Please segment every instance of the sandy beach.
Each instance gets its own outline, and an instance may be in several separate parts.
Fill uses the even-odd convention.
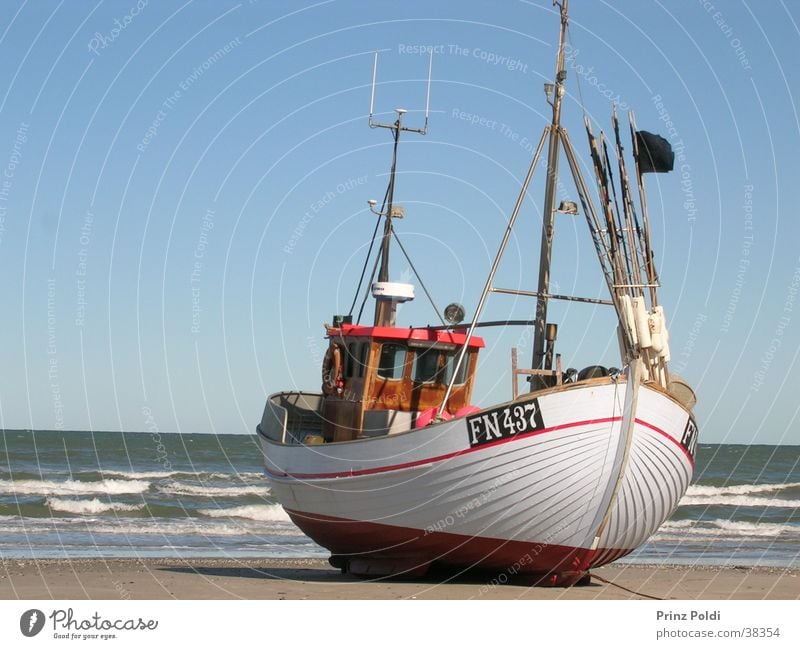
[[[412,599],[485,599],[608,600],[657,599],[689,600],[702,599],[777,599],[800,600],[800,571],[760,568],[662,567],[611,565],[594,571],[591,585],[568,588],[529,587],[523,584],[497,584],[487,575],[438,576],[414,580],[364,581],[341,574],[321,560],[279,560],[131,559],[127,560],[2,560],[0,567],[0,599],[103,599],[290,599],[294,600],[377,599],[389,600]]]

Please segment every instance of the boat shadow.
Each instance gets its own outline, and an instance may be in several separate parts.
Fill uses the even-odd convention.
[[[325,582],[329,583],[344,582],[357,582],[362,580],[354,576],[343,574],[338,570],[334,569],[300,567],[282,568],[278,567],[234,566],[209,566],[198,565],[194,566],[163,566],[159,567],[161,571],[212,577],[289,581]]]
[[[251,566],[219,566],[209,565],[179,566],[159,566],[160,571],[211,577],[274,581],[291,581],[335,584],[340,583],[356,584],[362,583],[412,584],[429,586],[446,584],[460,585],[497,586],[497,573],[477,569],[461,570],[433,567],[424,575],[414,577],[399,575],[388,577],[368,577],[351,575],[334,568],[300,566],[296,567]],[[535,585],[530,576],[518,575],[504,580],[503,584],[529,587]],[[580,586],[598,586],[588,581]]]

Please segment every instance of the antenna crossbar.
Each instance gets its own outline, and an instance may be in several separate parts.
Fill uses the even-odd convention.
[[[425,114],[424,125],[421,127],[411,127],[400,125],[396,122],[389,124],[377,122],[374,118],[375,94],[377,78],[378,52],[376,51],[374,55],[372,80],[369,119],[368,119],[370,128],[384,128],[416,133],[426,135],[428,130],[429,115],[430,109],[430,95],[432,68],[433,50],[431,50],[429,59]],[[397,107],[396,112],[403,114],[409,112],[404,109]]]

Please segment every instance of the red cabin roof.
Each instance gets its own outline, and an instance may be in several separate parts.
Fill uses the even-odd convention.
[[[448,343],[458,345],[463,345],[466,339],[466,329],[457,330],[453,332],[439,329],[425,328],[404,328],[351,325],[345,324],[340,327],[327,327],[328,335],[333,335],[345,337],[367,337],[375,339],[388,340],[418,341],[436,343]],[[481,348],[485,347],[484,339],[473,335],[469,344],[469,348]]]

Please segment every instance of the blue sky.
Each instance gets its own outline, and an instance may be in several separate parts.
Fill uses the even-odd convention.
[[[284,389],[318,389],[324,321],[349,308],[374,221],[365,201],[383,197],[390,157],[389,132],[367,128],[373,50],[381,50],[375,110],[387,121],[396,106],[407,108],[409,124],[421,124],[428,59],[419,49],[435,46],[429,135],[403,135],[396,198],[407,210],[397,229],[440,308],[459,300],[471,314],[548,113],[541,87],[552,75],[558,23],[549,0],[490,2],[162,2],[30,2],[8,6],[0,20],[0,174],[0,268],[5,316],[0,323],[0,423],[1,427],[252,433],[268,393]],[[796,53],[800,38],[798,6],[781,2],[573,1],[565,124],[584,166],[589,158],[581,120],[584,109],[598,129],[608,130],[611,100],[635,110],[639,127],[666,135],[682,155],[675,173],[647,177],[654,242],[671,336],[673,367],[696,387],[703,442],[798,443],[797,361],[800,350],[800,255],[797,219],[800,136]],[[552,305],[565,365],[619,364],[611,314],[593,307]],[[602,297],[603,284],[583,220],[559,215],[553,279],[558,290]],[[535,181],[495,285],[534,290],[537,276],[542,176]],[[531,342],[522,330],[488,332],[475,401],[483,406],[509,398],[510,346],[528,358]],[[529,318],[534,306],[529,299],[495,295],[488,304],[486,318]],[[417,301],[400,309],[401,324],[432,324],[437,318],[419,290]],[[409,278],[409,267],[395,252],[392,276]]]

